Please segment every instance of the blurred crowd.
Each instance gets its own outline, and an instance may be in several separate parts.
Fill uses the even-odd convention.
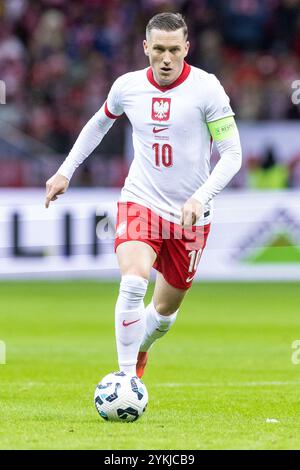
[[[291,102],[292,82],[300,79],[300,0],[53,0],[0,0],[0,79],[6,84],[6,106],[0,106],[0,121],[5,124],[0,132],[0,166],[3,155],[31,159],[36,155],[50,155],[67,154],[84,124],[102,104],[114,79],[126,72],[146,67],[148,63],[142,49],[145,27],[150,17],[161,11],[180,11],[184,16],[189,27],[190,53],[188,60],[191,64],[216,74],[221,81],[230,98],[238,119],[249,120],[291,120],[300,118],[300,107]],[[124,131],[127,122],[123,117],[118,125],[113,127],[101,146],[102,157],[96,162],[101,169],[103,164],[113,179],[103,178],[103,184],[121,186],[128,167],[124,158]],[[87,165],[81,170],[78,184],[94,184],[95,174]],[[30,184],[38,184],[41,168],[45,168],[39,159],[36,165],[36,175]],[[56,167],[57,160],[54,156],[48,166]],[[118,165],[117,177],[113,172]]]

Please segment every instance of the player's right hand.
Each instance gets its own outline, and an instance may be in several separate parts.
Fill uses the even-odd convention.
[[[188,228],[195,224],[196,222],[203,213],[203,209],[202,205],[199,201],[194,198],[190,198],[184,205],[181,210],[180,224],[185,228]]]
[[[64,176],[57,173],[56,172],[46,183],[46,194],[45,207],[48,208],[50,203],[50,201],[54,201],[57,199],[58,195],[65,193],[68,188],[69,184],[69,180]]]

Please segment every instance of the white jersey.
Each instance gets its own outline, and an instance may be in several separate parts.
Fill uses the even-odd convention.
[[[236,127],[233,135],[226,134],[225,138],[219,138],[220,133],[226,133],[227,124],[223,125],[223,118],[229,118],[234,115],[229,104],[229,99],[220,83],[215,76],[197,68],[184,63],[183,71],[176,81],[169,86],[162,88],[154,81],[152,67],[125,74],[116,80],[110,91],[106,102],[94,115],[83,128],[68,156],[57,171],[70,179],[77,168],[99,144],[118,116],[125,112],[132,124],[133,132],[134,158],[119,201],[133,201],[150,208],[165,219],[180,223],[181,210],[186,201],[192,197],[198,200],[204,208],[203,217],[197,221],[195,225],[202,225],[210,222],[212,215],[212,200],[228,183],[241,166],[241,151],[238,133]],[[210,162],[212,142],[208,126],[212,121],[218,121],[216,139],[216,145],[221,157],[210,175]]]
[[[206,123],[234,115],[229,103],[229,99],[220,83],[215,76],[184,62],[184,68],[179,78],[172,85],[162,88],[155,82],[151,68],[141,70],[125,74],[117,79],[110,90],[104,110],[109,118],[115,118],[125,112],[130,121],[133,131],[134,158],[121,193],[120,201],[132,201],[151,208],[165,219],[179,223],[182,206],[209,177],[212,140]],[[198,226],[210,221],[212,214],[212,201],[207,201],[204,210],[204,217],[196,222]]]

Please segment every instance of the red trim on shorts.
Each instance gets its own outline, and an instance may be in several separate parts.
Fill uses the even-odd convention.
[[[115,115],[111,113],[108,109],[107,102],[105,102],[104,110],[106,115],[111,119],[117,119],[117,118],[121,116],[119,115]]]
[[[191,66],[184,61],[184,64],[183,69],[180,75],[172,84],[162,87],[156,82],[154,77],[152,68],[150,67],[147,71],[147,77],[150,83],[158,89],[163,92],[167,91],[178,86],[184,82],[188,77],[191,70]]]

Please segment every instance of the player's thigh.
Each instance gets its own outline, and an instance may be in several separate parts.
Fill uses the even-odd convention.
[[[161,273],[157,272],[156,282],[155,285],[153,297],[153,302],[156,309],[160,314],[165,315],[170,315],[176,311],[180,306],[186,294],[187,290],[179,289],[172,286],[166,281]]]
[[[151,269],[156,259],[156,253],[152,247],[148,244],[144,242],[135,240],[133,241],[127,241],[122,243],[118,245],[116,251],[119,267],[120,267],[121,275],[132,274],[140,276],[146,279],[149,279]]]

